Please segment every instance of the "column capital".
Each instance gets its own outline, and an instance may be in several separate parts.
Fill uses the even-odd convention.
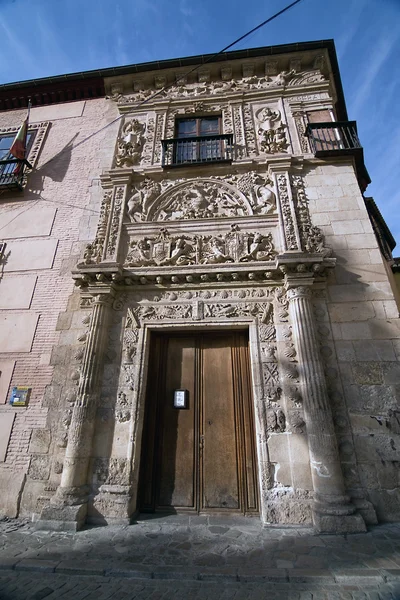
[[[302,284],[304,285],[300,285],[293,287],[289,287],[287,290],[286,294],[289,301],[300,298],[311,298],[312,294],[311,286],[310,285],[306,285]]]

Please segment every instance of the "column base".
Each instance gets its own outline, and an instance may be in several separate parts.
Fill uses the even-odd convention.
[[[39,519],[35,524],[36,530],[67,531],[77,531],[82,528],[86,521],[88,505],[89,486],[84,485],[75,487],[58,487],[56,494],[50,499],[50,504],[42,509]]]
[[[333,534],[354,533],[359,533],[367,531],[365,522],[361,514],[356,512],[356,507],[350,502],[350,498],[346,495],[325,495],[316,493],[314,496],[314,504],[312,510],[314,527],[318,533],[329,533]]]
[[[50,505],[43,508],[39,519],[35,524],[35,529],[38,530],[61,531],[78,531],[83,527],[86,521],[87,509],[87,503],[83,504],[70,506],[62,506]]]
[[[99,490],[99,493],[90,499],[88,509],[87,521],[94,524],[106,525],[109,524],[130,524],[135,510],[133,504],[132,492],[130,485],[102,485]]]
[[[323,514],[313,511],[313,522],[316,532],[320,533],[333,534],[356,533],[365,533],[367,530],[364,520],[360,514],[356,513],[349,515],[333,515]]]

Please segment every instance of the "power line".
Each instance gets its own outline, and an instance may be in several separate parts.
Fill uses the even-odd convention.
[[[170,88],[175,86],[178,82],[186,78],[191,74],[234,46],[283,14],[301,2],[303,0],[295,0],[284,8],[273,15],[219,51],[212,55],[206,60],[200,64],[194,67],[187,72],[177,77],[175,81],[165,86],[147,98],[135,105],[131,111],[120,115],[104,126],[92,133],[82,140],[69,148],[65,148],[59,152],[56,156],[46,162],[41,168],[48,164],[57,157],[57,158],[67,151],[71,152],[74,149],[85,143],[92,138],[128,115],[134,114],[134,111],[146,104]],[[52,202],[86,210],[90,212],[99,213],[95,210],[68,204],[57,201],[48,200],[41,195],[40,198],[45,201]],[[40,168],[36,170],[41,171]]]
[[[246,38],[272,21],[302,1],[303,0],[296,0],[267,19],[216,53],[212,55],[204,62],[194,67],[184,74],[177,77],[177,80],[165,86],[133,107],[134,110],[136,110],[156,97],[163,93],[170,88],[175,86],[178,82],[186,78],[191,74],[208,63],[214,60],[215,58]],[[121,114],[112,121],[91,134],[73,146],[72,145],[72,150],[83,144],[90,139],[103,131],[124,117],[133,114],[133,109],[127,113]]]

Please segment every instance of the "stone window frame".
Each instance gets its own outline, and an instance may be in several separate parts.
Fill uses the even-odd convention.
[[[25,169],[22,184],[23,189],[26,185],[29,174],[36,165],[45,139],[50,126],[49,120],[44,122],[32,123],[28,123],[28,133],[34,133],[33,139],[30,146],[26,159],[32,167],[32,169],[29,168]],[[11,127],[0,127],[0,137],[8,137],[15,136],[21,126],[19,125]]]

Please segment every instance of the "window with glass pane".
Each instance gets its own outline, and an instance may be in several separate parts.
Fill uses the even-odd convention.
[[[23,173],[19,167],[21,163],[15,161],[15,157],[10,154],[10,149],[15,138],[15,134],[11,135],[8,134],[0,136],[0,162],[0,185],[7,185],[19,173]],[[36,132],[28,132],[27,137],[27,148],[26,157],[28,156],[30,148],[31,148]],[[6,162],[11,161],[13,162]]]
[[[178,120],[176,124],[176,136],[179,140],[176,145],[176,150],[175,163],[196,162],[200,162],[216,160],[220,160],[222,156],[221,140],[217,137],[220,133],[220,117],[203,117]],[[196,138],[192,140],[189,138]]]
[[[9,152],[15,137],[15,134],[12,135],[8,135],[0,136],[0,160],[5,160],[9,158],[14,158]],[[28,132],[27,137],[27,153],[32,145],[33,137],[33,132]]]

